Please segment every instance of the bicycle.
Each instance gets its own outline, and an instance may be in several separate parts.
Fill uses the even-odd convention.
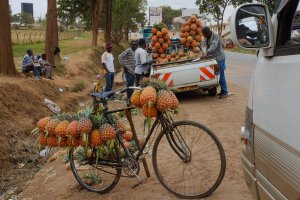
[[[144,152],[148,153],[146,147],[155,129],[160,126],[161,131],[154,142],[152,153],[152,159],[154,171],[160,183],[170,192],[181,198],[201,198],[206,197],[216,190],[224,178],[226,167],[226,162],[225,153],[220,142],[213,132],[202,124],[196,122],[184,120],[175,122],[169,114],[165,112],[160,112],[154,122],[146,138],[139,151],[133,153],[128,149],[124,145],[121,134],[117,131],[117,138],[113,146],[113,151],[108,155],[97,156],[95,149],[91,150],[88,157],[82,161],[76,160],[76,155],[79,151],[72,149],[69,151],[70,163],[72,171],[76,179],[85,189],[102,194],[111,191],[116,185],[121,177],[136,177],[141,181],[138,175],[140,170],[139,163],[145,157]],[[100,104],[104,107],[103,112],[105,117],[112,126],[114,126],[112,118],[113,113],[129,110],[130,111],[135,107],[131,107],[115,110],[109,110],[107,106],[107,99],[118,93],[124,93],[128,88],[118,92],[93,93],[94,106],[97,110]],[[91,176],[89,173],[97,180],[93,182],[85,180],[87,176]],[[130,87],[130,89],[138,89],[135,87]],[[125,174],[122,174],[122,168]]]

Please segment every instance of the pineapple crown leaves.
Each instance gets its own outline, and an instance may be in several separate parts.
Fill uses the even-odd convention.
[[[93,129],[99,128],[100,126],[101,125],[105,123],[106,121],[104,115],[102,114],[97,113],[96,115],[91,115],[91,119],[93,124]]]
[[[92,115],[94,111],[92,107],[86,107],[83,111],[79,112],[79,117],[83,117],[90,118],[91,114]]]
[[[168,90],[169,88],[167,84],[161,80],[159,79],[155,79],[152,78],[144,80],[141,82],[141,86],[144,87],[151,86],[155,88],[157,90],[155,91],[164,90]]]

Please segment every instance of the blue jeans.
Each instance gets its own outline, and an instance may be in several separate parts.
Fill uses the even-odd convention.
[[[131,72],[125,71],[126,85],[126,87],[129,87],[134,85],[134,82],[135,78],[134,74],[129,73]],[[127,97],[128,101],[130,99],[133,92],[133,90],[131,89],[129,90],[127,90]]]
[[[221,61],[217,63],[220,65],[220,78],[219,83],[221,87],[221,94],[224,95],[228,95],[227,84],[226,85],[225,73],[226,67],[225,60]]]
[[[106,81],[105,92],[111,91],[113,86],[114,80],[114,74],[113,72],[109,72],[105,74]]]
[[[33,65],[31,66],[27,66],[22,68],[22,72],[28,73],[27,72],[33,71],[33,75],[36,77],[41,75],[42,74],[41,67],[34,67]]]

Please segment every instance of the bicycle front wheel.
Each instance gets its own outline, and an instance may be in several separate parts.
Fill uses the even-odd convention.
[[[106,158],[102,157],[98,158],[97,162],[95,152],[90,150],[86,150],[81,147],[74,149],[70,149],[69,156],[71,168],[74,175],[79,184],[89,191],[100,193],[106,193],[113,189],[119,181],[121,174],[121,168],[114,165],[119,163],[120,159],[118,154],[118,150],[115,144],[115,151],[114,155],[110,155]]]
[[[226,166],[225,152],[220,142],[213,132],[206,127],[198,123],[190,121],[178,121],[171,124],[167,131],[164,131],[160,133],[155,142],[153,149],[153,155],[152,157],[154,170],[159,181],[167,190],[181,198],[201,198],[206,197],[216,190],[224,178]]]

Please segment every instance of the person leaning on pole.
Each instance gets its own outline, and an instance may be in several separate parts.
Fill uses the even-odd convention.
[[[202,29],[202,33],[205,38],[205,43],[207,48],[206,53],[200,58],[213,57],[217,60],[217,61],[220,66],[220,78],[219,83],[221,87],[221,92],[218,94],[220,98],[223,98],[228,97],[228,93],[226,81],[225,76],[225,71],[226,67],[225,60],[225,54],[220,40],[218,34],[211,31],[209,27],[205,27]]]
[[[114,79],[114,71],[115,73],[114,64],[114,58],[112,53],[112,44],[108,43],[106,45],[106,50],[103,54],[101,58],[102,60],[102,67],[103,65],[106,81],[105,92],[111,91],[113,87]]]
[[[130,45],[131,47],[122,52],[118,57],[119,61],[119,62],[124,68],[126,83],[126,87],[129,87],[134,85],[135,73],[134,75],[135,69],[135,50],[137,49],[137,45],[138,46],[136,41],[131,41]],[[129,102],[133,91],[132,89],[129,89],[131,90],[127,90],[127,98]]]

